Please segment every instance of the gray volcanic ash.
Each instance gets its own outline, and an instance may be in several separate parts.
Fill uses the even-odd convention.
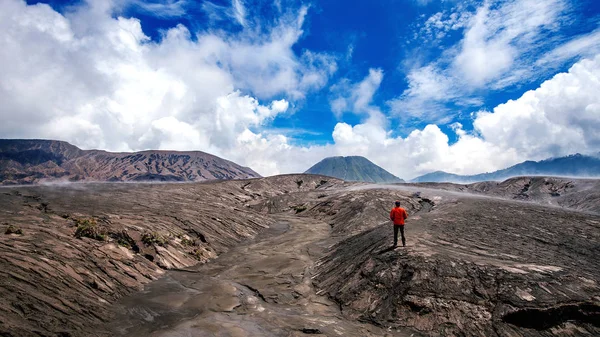
[[[584,336],[600,334],[600,265],[596,258],[600,252],[600,214],[595,214],[600,183],[593,180],[562,180],[554,178],[520,178],[499,184],[459,185],[446,184],[370,185],[314,175],[285,175],[260,179],[189,184],[76,184],[61,186],[3,187],[0,191],[0,223],[5,234],[0,235],[0,317],[0,335],[126,336],[209,335],[216,331],[226,335],[300,336],[309,333],[355,336]],[[392,203],[397,198],[410,214],[406,227],[408,247],[392,249],[392,228],[387,217]]]

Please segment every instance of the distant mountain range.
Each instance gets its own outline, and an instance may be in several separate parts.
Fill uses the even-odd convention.
[[[470,183],[485,181],[500,181],[517,176],[562,176],[585,177],[600,177],[600,156],[590,156],[578,154],[568,156],[548,159],[540,161],[526,161],[504,169],[493,172],[474,175],[460,175],[439,171],[426,174],[418,177],[411,180],[411,182],[435,182]]]
[[[378,183],[390,183],[405,182],[397,177],[363,157],[359,156],[351,156],[345,157],[339,156],[337,157],[329,157],[324,159],[308,169],[305,173],[313,174],[317,174],[334,177],[348,181],[356,181]]]
[[[0,139],[0,184],[29,184],[47,181],[184,181],[199,181],[223,179],[242,179],[261,176],[251,169],[213,155],[198,151],[179,152],[175,151],[146,151],[130,153],[115,153],[98,150],[82,150],[66,142],[50,140],[26,140]]]

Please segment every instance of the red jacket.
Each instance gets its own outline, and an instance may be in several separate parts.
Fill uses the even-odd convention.
[[[400,207],[395,207],[391,210],[390,215],[390,220],[393,221],[394,225],[403,225],[405,224],[404,220],[408,217],[408,214],[405,209],[404,209]]]

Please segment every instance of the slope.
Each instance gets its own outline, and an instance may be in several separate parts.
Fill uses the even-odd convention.
[[[307,170],[305,173],[325,175],[334,177],[348,181],[356,181],[378,183],[386,183],[405,182],[397,177],[363,157],[359,156],[349,156],[345,157],[339,156],[337,157],[329,157],[324,159]]]
[[[558,176],[583,177],[596,177],[600,176],[600,157],[583,155],[578,153],[577,154],[561,157],[548,159],[540,161],[526,161],[502,170],[474,175],[460,175],[439,171],[426,174],[412,179],[411,182],[440,182],[469,183],[485,181],[498,181],[517,176],[530,176],[535,175]]]
[[[194,181],[240,179],[260,177],[259,174],[248,168],[210,154],[198,151],[181,152],[177,151],[147,151],[131,153],[114,153],[97,150],[82,150],[66,142],[50,140],[0,140],[0,184],[29,184],[50,181]]]

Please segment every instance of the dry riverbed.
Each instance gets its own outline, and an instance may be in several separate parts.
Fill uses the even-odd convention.
[[[298,336],[309,334],[323,334],[329,336],[408,336],[415,332],[391,330],[349,320],[343,317],[338,305],[322,295],[317,295],[313,286],[311,277],[315,262],[330,244],[329,234],[331,229],[327,223],[291,216],[275,216],[276,224],[251,242],[239,245],[207,264],[181,271],[169,271],[167,276],[153,283],[142,293],[126,298],[119,303],[115,321],[109,324],[116,335],[127,336]]]

